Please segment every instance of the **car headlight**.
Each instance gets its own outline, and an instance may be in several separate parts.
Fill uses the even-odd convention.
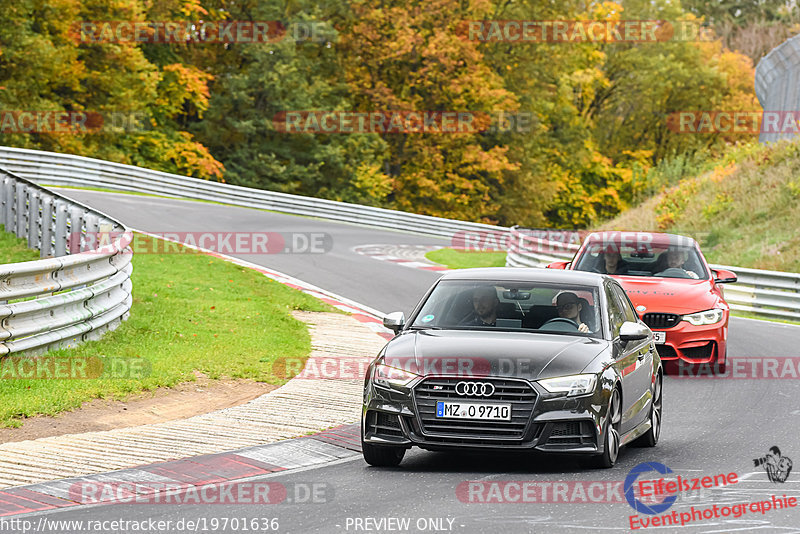
[[[682,319],[695,326],[698,326],[714,324],[720,322],[723,318],[724,313],[722,309],[713,309],[705,311],[699,312],[693,314],[683,315]]]
[[[592,374],[582,374],[541,380],[537,382],[551,393],[567,393],[567,396],[576,396],[589,394],[593,392],[596,384],[596,375]]]
[[[418,377],[419,375],[400,369],[388,366],[384,364],[379,364],[375,366],[373,373],[373,381],[378,384],[387,387],[394,386],[403,387]]]

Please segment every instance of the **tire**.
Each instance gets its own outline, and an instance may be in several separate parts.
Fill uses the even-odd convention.
[[[378,446],[370,444],[364,442],[362,437],[362,453],[365,461],[369,464],[376,467],[395,467],[400,464],[405,454],[406,449],[402,447],[384,446]]]
[[[662,423],[663,407],[663,382],[661,374],[659,373],[656,384],[656,389],[654,393],[653,400],[651,407],[650,419],[651,427],[647,432],[635,440],[634,444],[638,447],[654,447],[658,442],[660,435]]]
[[[603,435],[604,445],[604,450],[602,454],[591,457],[589,461],[590,466],[596,468],[608,469],[614,466],[618,457],[620,446],[620,441],[619,432],[621,420],[621,399],[619,389],[615,387],[613,391],[609,406],[608,414]]]

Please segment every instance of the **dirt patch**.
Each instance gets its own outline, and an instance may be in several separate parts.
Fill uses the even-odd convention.
[[[123,428],[186,418],[242,404],[273,390],[278,386],[242,379],[212,380],[196,372],[197,381],[180,384],[172,388],[164,388],[135,395],[124,402],[98,399],[84,403],[81,408],[52,417],[38,416],[27,419],[20,428],[0,428],[0,443],[14,442],[52,436]]]

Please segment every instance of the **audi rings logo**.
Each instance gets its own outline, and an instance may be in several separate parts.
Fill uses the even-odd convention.
[[[458,395],[469,396],[474,396],[491,397],[495,392],[495,387],[492,383],[486,382],[471,382],[461,381],[456,384],[455,391]]]

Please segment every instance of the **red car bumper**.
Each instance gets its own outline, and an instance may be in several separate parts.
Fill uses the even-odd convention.
[[[728,323],[727,311],[725,317],[718,323],[711,325],[695,326],[685,321],[679,321],[677,325],[668,329],[653,328],[653,332],[664,332],[666,337],[665,343],[656,345],[660,358],[665,361],[675,361],[680,360],[693,364],[713,363],[720,364],[725,364]]]

